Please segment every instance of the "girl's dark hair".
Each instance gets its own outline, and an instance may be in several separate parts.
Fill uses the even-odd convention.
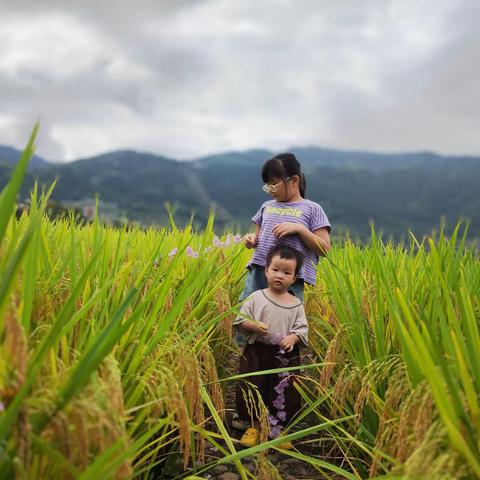
[[[283,244],[279,244],[272,247],[269,251],[266,258],[266,266],[269,267],[271,263],[273,257],[277,255],[284,259],[295,259],[296,263],[295,274],[298,274],[303,264],[304,260],[302,253],[290,246]]]
[[[275,156],[269,160],[267,160],[263,166],[261,174],[263,182],[268,183],[273,178],[281,178],[286,183],[288,177],[291,177],[295,175],[299,176],[299,191],[301,196],[305,199],[306,183],[305,175],[301,172],[301,166],[294,154],[290,153],[283,153]]]

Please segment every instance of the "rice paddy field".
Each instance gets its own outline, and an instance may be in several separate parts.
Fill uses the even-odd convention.
[[[383,478],[396,479],[480,479],[480,333],[480,274],[478,249],[466,243],[463,227],[448,239],[442,234],[400,246],[382,242],[373,232],[368,245],[360,246],[348,240],[336,244],[319,266],[317,287],[306,290],[306,310],[310,326],[310,346],[297,385],[306,407],[281,439],[270,440],[250,449],[241,449],[229,426],[228,394],[236,379],[234,367],[237,351],[232,339],[232,325],[250,251],[244,248],[235,232],[216,237],[213,216],[203,232],[171,225],[162,229],[114,229],[96,222],[81,226],[72,219],[51,221],[44,214],[49,193],[33,193],[31,211],[17,220],[14,215],[15,201],[32,148],[32,139],[0,199],[0,479],[113,479],[212,478],[214,468],[224,464],[241,479],[283,479],[271,455],[281,441],[292,439],[296,449],[281,453],[308,467],[309,476],[292,478],[345,479]],[[167,473],[172,455],[178,460],[176,473]],[[255,468],[245,468],[247,458]]]

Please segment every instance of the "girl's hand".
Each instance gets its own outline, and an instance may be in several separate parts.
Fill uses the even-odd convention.
[[[290,222],[284,222],[277,225],[272,229],[272,233],[273,233],[275,237],[280,238],[285,237],[283,236],[298,234],[302,228],[301,224]]]
[[[244,238],[244,243],[247,248],[254,248],[257,244],[258,240],[258,236],[254,233],[248,233],[250,234],[246,234]]]
[[[299,336],[294,333],[293,333],[283,338],[279,345],[281,349],[285,351],[286,352],[291,352],[293,349],[295,345],[299,340]]]

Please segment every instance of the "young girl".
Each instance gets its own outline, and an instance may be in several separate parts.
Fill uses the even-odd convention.
[[[239,315],[234,322],[235,329],[245,332],[247,343],[240,358],[239,374],[266,371],[283,367],[300,365],[299,345],[306,346],[308,341],[308,326],[302,301],[289,293],[289,289],[296,279],[302,265],[303,259],[301,254],[290,246],[278,245],[271,249],[267,255],[265,272],[268,288],[253,292],[242,305]],[[276,374],[257,373],[243,381],[237,383],[236,402],[239,419],[249,426],[240,441],[242,446],[251,447],[258,444],[260,436],[258,398],[259,394],[269,411],[270,436],[275,437],[279,435],[283,426],[290,422],[299,411],[301,406],[301,397],[294,385],[295,374],[287,371]],[[284,442],[278,446],[285,449],[293,448],[290,442]]]
[[[304,261],[295,281],[288,290],[299,299],[303,300],[304,282],[314,286],[316,282],[316,268],[320,256],[325,255],[330,248],[330,223],[322,208],[315,202],[305,199],[306,181],[299,162],[292,153],[282,153],[264,163],[261,174],[264,182],[263,190],[272,196],[272,200],[266,201],[252,218],[256,226],[256,231],[246,235],[244,240],[247,248],[256,248],[247,267],[248,271],[244,289],[240,297],[240,302],[257,290],[265,289],[267,285],[265,273],[266,258],[269,250],[280,242],[296,249],[303,255]],[[233,415],[232,424],[234,428],[244,430],[249,427],[239,420],[238,415]],[[245,345],[245,337],[241,331],[237,329],[235,339],[239,346]]]
[[[316,282],[316,269],[320,256],[325,255],[330,248],[330,223],[325,213],[318,203],[305,199],[306,179],[301,170],[300,164],[294,155],[290,153],[284,153],[276,156],[266,162],[262,169],[262,178],[265,183],[263,190],[272,196],[272,200],[266,201],[252,218],[256,226],[256,231],[246,235],[244,241],[247,248],[256,248],[247,268],[248,272],[244,289],[241,296],[242,301],[254,291],[265,288],[267,284],[264,270],[266,263],[266,256],[271,247],[279,243],[288,245],[302,253],[305,259],[296,281],[289,290],[302,301],[304,282],[314,286]]]

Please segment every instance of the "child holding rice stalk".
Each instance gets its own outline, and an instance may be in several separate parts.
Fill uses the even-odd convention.
[[[264,271],[268,251],[280,241],[301,252],[305,260],[294,282],[288,290],[300,300],[303,300],[304,284],[316,285],[316,268],[320,257],[326,254],[330,248],[330,223],[321,206],[314,202],[305,198],[306,180],[297,158],[292,153],[283,153],[272,158],[263,165],[261,175],[264,182],[263,190],[272,196],[272,200],[264,202],[252,219],[256,227],[255,233],[247,234],[244,239],[246,247],[256,249],[247,267],[248,271],[244,289],[240,297],[241,302],[255,291],[266,288],[267,284]],[[234,428],[245,430],[249,425],[242,422],[235,414],[231,423]],[[241,347],[246,343],[240,330],[236,332],[236,341]]]
[[[251,294],[241,307],[240,314],[234,321],[234,326],[245,334],[247,343],[240,358],[239,373],[242,374],[300,365],[299,344],[307,345],[308,327],[303,304],[299,299],[289,293],[289,289],[296,280],[303,263],[302,255],[296,250],[286,245],[276,245],[267,254],[265,274],[268,287]],[[250,424],[240,440],[241,446],[250,447],[259,444],[259,409],[257,403],[259,394],[269,411],[270,436],[276,439],[283,427],[297,414],[301,407],[301,397],[293,384],[295,376],[287,371],[278,373],[257,374],[237,383],[236,404],[239,419]],[[279,447],[287,449],[293,448],[290,442],[284,442]]]

